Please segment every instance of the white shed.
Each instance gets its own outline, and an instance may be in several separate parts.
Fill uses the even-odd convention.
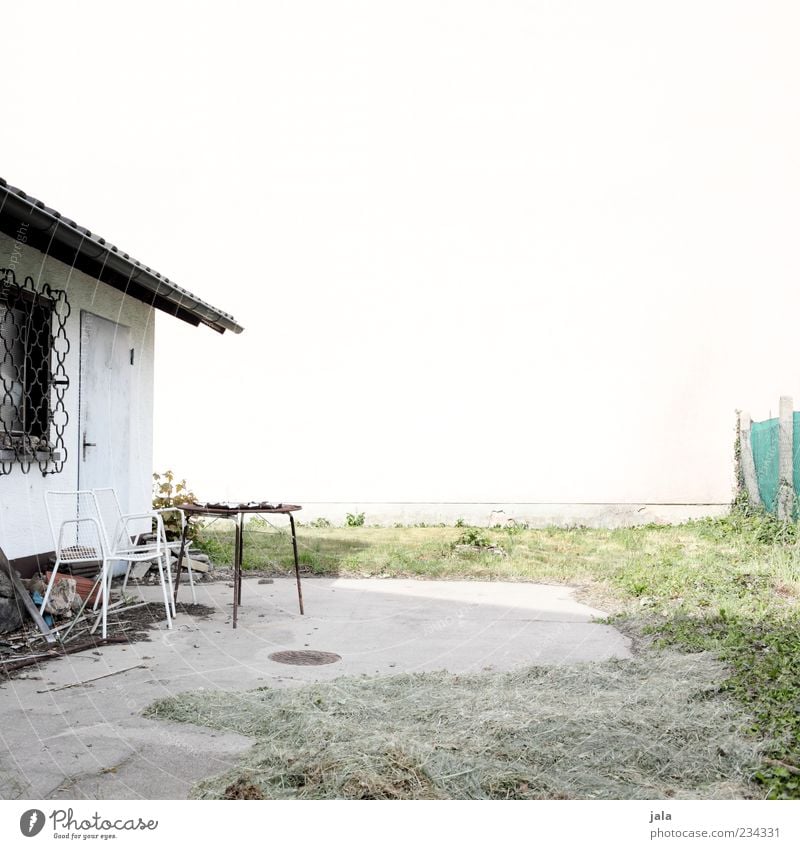
[[[150,509],[152,477],[154,354],[154,310],[159,309],[195,326],[203,324],[221,333],[243,330],[231,316],[206,303],[76,223],[0,179],[0,547],[23,574],[34,571],[54,549],[44,507],[44,492],[50,489],[68,490],[115,486],[126,512]]]

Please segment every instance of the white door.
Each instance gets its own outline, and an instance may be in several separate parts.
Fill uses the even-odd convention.
[[[81,317],[80,373],[79,489],[83,490],[111,486],[116,489],[123,512],[127,512],[129,504],[130,428],[131,345],[129,328],[82,310]]]

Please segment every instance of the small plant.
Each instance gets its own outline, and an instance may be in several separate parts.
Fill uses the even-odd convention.
[[[455,523],[455,527],[458,528],[463,528],[467,525],[466,524],[463,518],[458,518]]]
[[[329,528],[333,525],[328,519],[323,517],[319,517],[309,523],[311,528]]]
[[[195,540],[195,546],[208,555],[212,562],[229,563],[232,557],[232,545],[227,545],[214,537],[204,536],[201,535],[199,539]]]
[[[485,532],[478,528],[470,527],[465,529],[454,545],[469,546],[476,548],[492,548],[494,544]]]
[[[635,597],[640,597],[644,596],[648,588],[648,583],[644,581],[635,579],[631,579],[627,584],[628,591]]]
[[[365,513],[361,512],[356,514],[351,513],[347,513],[346,516],[345,523],[347,527],[360,527],[364,525],[365,521]]]
[[[185,479],[176,482],[174,474],[170,469],[163,473],[153,473],[153,509],[158,510],[173,507],[179,507],[183,504],[196,502],[196,495],[189,489]],[[163,518],[165,529],[168,539],[176,540],[180,538],[182,530],[179,516],[175,513],[168,513]],[[196,532],[195,527],[189,523],[187,531],[187,538],[194,539]]]

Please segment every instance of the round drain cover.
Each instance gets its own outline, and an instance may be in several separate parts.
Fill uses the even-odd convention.
[[[280,663],[294,665],[307,665],[312,666],[330,664],[341,660],[340,656],[334,653],[310,650],[290,650],[273,653],[269,655],[269,659]]]

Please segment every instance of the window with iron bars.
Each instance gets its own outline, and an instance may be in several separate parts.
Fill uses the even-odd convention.
[[[67,454],[64,439],[68,416],[64,404],[65,393],[70,385],[64,364],[69,347],[65,324],[70,311],[65,291],[52,289],[46,284],[37,287],[30,276],[18,284],[14,269],[0,269],[0,474],[7,474],[17,465],[26,473],[36,465],[44,475],[62,471]]]

